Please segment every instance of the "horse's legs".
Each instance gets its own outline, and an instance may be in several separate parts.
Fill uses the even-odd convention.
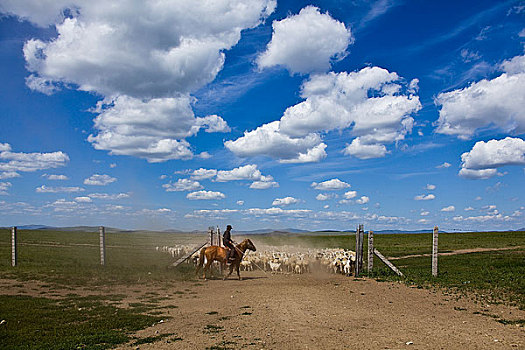
[[[203,270],[203,279],[207,280],[206,279],[206,272],[208,271],[210,266],[212,262],[211,260],[212,259],[208,260]]]
[[[240,263],[236,265],[236,269],[238,277],[239,280],[243,280],[242,279],[240,275]]]

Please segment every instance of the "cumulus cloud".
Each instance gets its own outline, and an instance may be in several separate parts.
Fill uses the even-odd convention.
[[[333,196],[332,194],[326,194],[320,193],[316,196],[316,200],[321,201],[325,201],[330,199],[334,197]]]
[[[14,171],[8,171],[4,172],[0,172],[0,180],[2,179],[6,179],[20,177],[20,174]]]
[[[99,114],[95,121],[96,135],[90,135],[89,140],[96,149],[107,150],[112,154],[127,155],[144,158],[152,162],[191,158],[193,154],[186,139],[175,135],[193,134],[202,127],[206,132],[227,132],[229,128],[223,119],[215,115],[196,118],[190,113],[192,100],[190,94],[214,80],[223,67],[225,60],[225,52],[237,44],[243,30],[258,26],[276,7],[275,0],[227,0],[197,3],[187,0],[172,2],[139,2],[124,0],[118,5],[101,0],[85,1],[8,1],[2,3],[0,10],[44,27],[54,25],[57,35],[49,40],[31,39],[26,42],[23,50],[29,77],[25,80],[28,87],[46,94],[50,94],[63,87],[92,92],[105,98],[96,110]]]
[[[0,195],[6,195],[8,194],[7,190],[13,185],[9,182],[0,182]]]
[[[448,206],[441,209],[441,212],[454,212],[455,210],[455,206],[451,205],[452,206]]]
[[[191,174],[191,178],[197,180],[210,179],[216,176],[217,174],[217,170],[213,169],[209,169],[199,168],[201,169],[194,170]]]
[[[92,143],[95,149],[104,150],[109,150],[110,154],[123,155],[129,155],[146,159],[150,162],[160,162],[172,159],[189,159],[193,157],[190,145],[185,139],[196,134],[202,127],[207,132],[226,132],[231,130],[222,118],[215,115],[202,118],[195,117],[191,106],[192,100],[188,95],[176,97],[157,98],[146,100],[139,99],[127,96],[120,96],[112,100],[108,104],[100,103],[98,109],[99,114],[95,119],[95,127],[99,134],[88,136],[88,141]]]
[[[355,191],[349,191],[347,192],[343,195],[344,199],[349,200],[355,198],[357,196],[357,192]]]
[[[262,190],[272,188],[279,187],[279,185],[277,182],[273,181],[255,181],[248,187],[251,189],[257,189]]]
[[[367,67],[357,72],[348,72],[320,74],[312,76],[302,84],[301,95],[305,100],[286,109],[280,120],[265,124],[251,131],[246,131],[243,136],[233,141],[226,141],[225,146],[237,155],[243,157],[262,155],[276,158],[285,163],[318,162],[326,157],[325,146],[321,134],[337,130],[351,129],[350,135],[354,138],[344,151],[345,154],[364,159],[383,157],[388,153],[385,145],[402,140],[407,133],[411,132],[414,121],[410,114],[416,113],[421,107],[418,97],[409,92],[407,85],[397,74],[378,67]]]
[[[514,138],[508,137],[501,140],[490,140],[486,142],[482,141],[476,142],[471,151],[463,153],[461,157],[462,161],[461,168],[459,174],[462,177],[473,179],[486,179],[492,177],[497,174],[497,168],[509,165],[525,165],[525,141],[519,138]]]
[[[192,200],[215,200],[222,199],[226,197],[223,193],[220,192],[210,191],[201,190],[201,191],[192,192],[188,194],[187,194],[186,198]]]
[[[427,216],[431,213],[429,211],[423,210],[420,212],[421,217],[422,216]]]
[[[369,202],[369,197],[365,196],[363,196],[356,200],[357,205],[358,204],[365,204]]]
[[[86,196],[82,196],[80,197],[76,197],[75,200],[76,202],[83,203],[91,203],[92,201],[92,199],[90,197]]]
[[[50,187],[43,185],[34,190],[38,193],[59,193],[63,192],[68,193],[81,192],[85,191],[85,189],[80,187]]]
[[[44,174],[43,177],[47,178],[49,180],[56,180],[60,181],[65,180],[69,180],[69,179],[66,175],[54,174]]]
[[[436,123],[436,132],[449,135],[454,135],[462,139],[470,139],[478,129],[489,127],[509,133],[521,134],[525,132],[525,88],[525,56],[517,56],[504,62],[500,66],[504,73],[491,80],[484,79],[465,88],[439,94],[434,102],[440,107],[439,118]]]
[[[272,202],[272,206],[285,206],[298,203],[299,201],[299,200],[293,197],[288,196],[288,197],[281,198],[277,198]]]
[[[435,190],[436,188],[436,186],[432,184],[427,184],[425,188],[427,190]]]
[[[204,187],[197,181],[196,181],[188,179],[178,179],[177,182],[173,183],[163,184],[162,187],[165,188],[166,192],[183,191],[193,191],[202,189]]]
[[[313,6],[307,6],[296,15],[292,15],[282,20],[272,22],[273,32],[272,38],[265,51],[257,59],[258,68],[264,68],[279,65],[286,67],[292,73],[307,73],[325,71],[330,68],[332,58],[339,59],[344,57],[347,46],[354,41],[350,29],[346,28],[344,24],[334,19],[327,13],[322,14],[318,8]]]
[[[418,195],[414,197],[414,200],[421,201],[431,200],[435,199],[435,195],[431,194],[426,194],[428,195]]]
[[[60,151],[48,153],[32,153],[12,152],[11,146],[6,143],[0,143],[0,171],[6,176],[5,174],[12,175],[11,177],[18,177],[13,173],[20,172],[33,172],[39,170],[62,167],[66,165],[69,160],[68,155]]]
[[[107,185],[116,181],[118,180],[106,174],[95,174],[85,179],[83,183],[86,185],[106,186]]]
[[[126,193],[110,194],[106,193],[91,193],[93,194],[89,194],[88,197],[96,199],[111,200],[115,200],[119,199],[128,198],[130,197],[130,194]]]
[[[351,185],[345,182],[340,180],[337,178],[329,180],[320,183],[314,182],[311,185],[314,189],[319,190],[325,191],[326,190],[340,190],[351,187]]]

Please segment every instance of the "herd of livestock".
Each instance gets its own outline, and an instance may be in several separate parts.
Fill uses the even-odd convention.
[[[354,251],[337,248],[333,249],[304,249],[288,246],[273,247],[275,246],[263,246],[258,248],[256,252],[247,251],[241,262],[241,270],[248,271],[252,271],[258,269],[275,273],[288,273],[299,274],[308,273],[314,271],[324,271],[349,275],[353,272],[356,256]],[[191,254],[194,247],[187,245],[176,245],[171,247],[167,246],[160,247],[156,247],[157,251],[171,254],[172,258],[177,258]],[[186,260],[189,263],[197,264],[199,256],[199,251],[197,251],[191,257]]]

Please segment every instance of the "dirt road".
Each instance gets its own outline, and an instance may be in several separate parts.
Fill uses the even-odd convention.
[[[365,349],[525,349],[525,328],[517,325],[505,325],[496,321],[497,318],[510,320],[525,319],[525,311],[500,305],[489,305],[479,304],[442,292],[408,287],[402,284],[331,275],[273,275],[260,272],[243,272],[244,280],[212,280],[195,282],[182,282],[173,290],[163,290],[167,297],[165,301],[166,305],[176,304],[178,308],[169,310],[171,318],[136,334],[141,337],[170,333],[177,335],[153,343],[139,345],[141,349]],[[126,344],[118,349],[138,348]]]

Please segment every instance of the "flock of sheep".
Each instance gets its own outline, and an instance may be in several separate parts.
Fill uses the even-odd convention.
[[[258,269],[274,273],[290,273],[297,274],[308,273],[314,271],[324,271],[349,275],[353,272],[356,258],[355,252],[338,248],[334,249],[301,249],[296,247],[286,246],[277,247],[271,246],[263,246],[258,248],[257,252],[248,252],[241,262],[241,269],[244,271],[252,271]],[[190,254],[195,247],[187,245],[176,245],[172,247],[165,246],[161,247],[156,247],[156,251],[168,253],[174,258],[178,258]],[[187,262],[196,264],[198,260],[199,250],[187,260]]]

